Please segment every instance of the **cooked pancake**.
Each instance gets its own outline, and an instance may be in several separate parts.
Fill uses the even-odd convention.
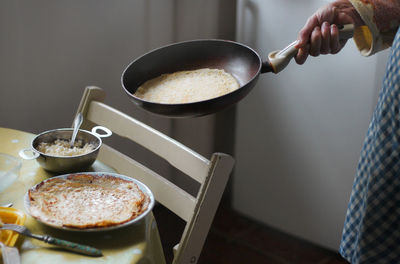
[[[188,71],[180,71],[169,74],[163,74],[160,76],[150,80],[146,81],[143,85],[139,87],[135,93],[136,97],[152,102],[168,104],[173,104],[188,103],[206,100],[224,95],[233,91],[239,88],[239,84],[233,76],[223,70],[203,68],[203,69]]]
[[[30,205],[29,210],[31,215],[41,221],[52,225],[84,229],[85,228],[108,227],[121,224],[129,221],[135,218],[145,211],[149,203],[149,197],[139,189],[139,188],[134,182],[108,175],[72,174],[65,178],[53,178],[43,182],[28,192],[30,201]]]

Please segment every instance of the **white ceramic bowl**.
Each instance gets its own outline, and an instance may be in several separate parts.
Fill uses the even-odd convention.
[[[4,153],[0,153],[0,192],[4,191],[4,190],[12,184],[18,178],[20,170],[22,163],[20,159]]]

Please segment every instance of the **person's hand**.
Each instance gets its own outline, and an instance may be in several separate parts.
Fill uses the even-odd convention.
[[[359,26],[363,25],[363,21],[351,3],[347,0],[337,0],[322,7],[318,10],[309,18],[304,26],[300,31],[298,35],[298,43],[296,46],[298,52],[295,59],[298,64],[303,64],[309,55],[314,56],[318,56],[321,54],[336,54],[343,48],[347,41],[347,40],[339,40],[339,30],[337,25],[352,24]]]

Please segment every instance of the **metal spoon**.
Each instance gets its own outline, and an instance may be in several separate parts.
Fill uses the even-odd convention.
[[[82,113],[78,113],[75,118],[73,122],[73,128],[74,128],[72,136],[70,143],[70,147],[72,148],[74,147],[74,143],[80,126],[81,126],[83,119]]]

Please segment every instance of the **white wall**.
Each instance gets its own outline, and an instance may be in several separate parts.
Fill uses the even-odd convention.
[[[355,47],[351,40],[341,54],[310,58],[302,67],[292,62],[279,74],[268,73],[260,76],[259,82],[252,92],[239,104],[237,120],[236,159],[235,179],[233,184],[234,208],[253,218],[272,226],[323,246],[337,250],[339,243],[346,210],[361,147],[375,103],[385,64],[387,52],[374,57],[365,58],[360,55]],[[237,36],[239,40],[255,48],[264,59],[270,51],[283,48],[294,40],[309,15],[327,1],[297,0],[243,0],[238,2],[238,21]]]
[[[0,71],[2,75],[0,79],[1,90],[0,99],[0,125],[35,132],[57,127],[70,126],[83,89],[87,85],[98,85],[106,90],[108,101],[116,103],[121,108],[132,113],[139,112],[128,101],[122,91],[119,78],[125,66],[136,57],[150,49],[173,41],[173,32],[172,1],[122,1],[43,1],[7,0],[0,2],[0,31],[2,36],[0,50],[1,54]],[[9,118],[12,112],[14,118]]]

